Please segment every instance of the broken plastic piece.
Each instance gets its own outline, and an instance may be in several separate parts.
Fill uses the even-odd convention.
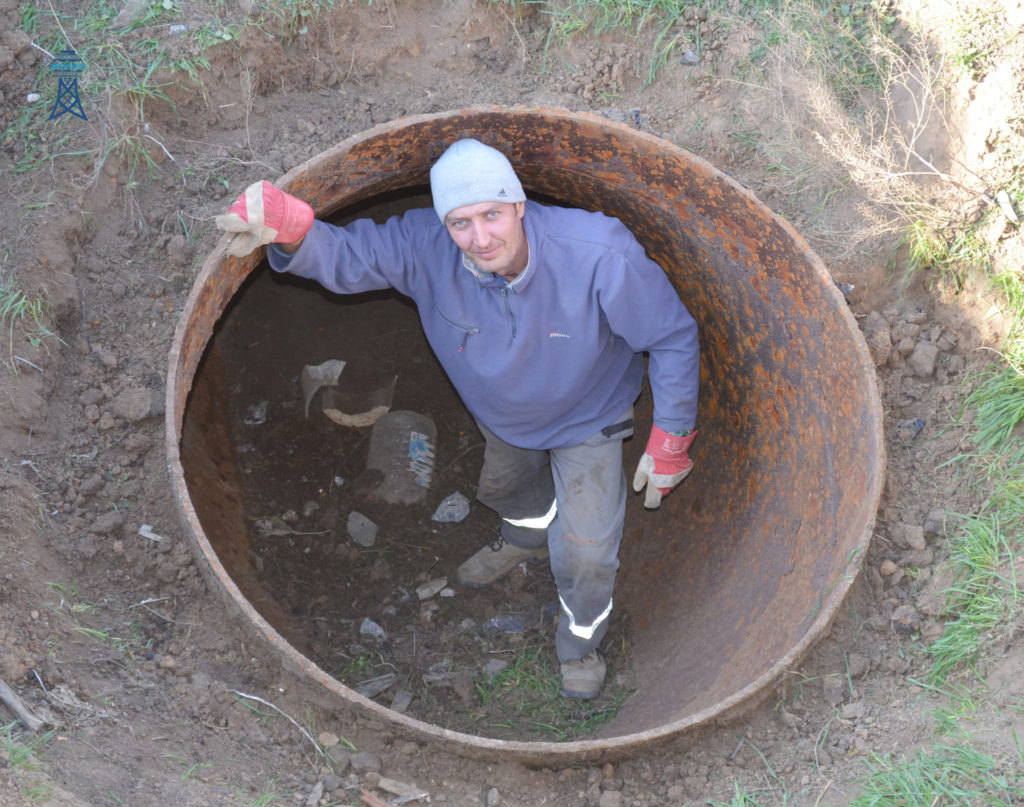
[[[159,542],[165,540],[164,536],[162,536],[154,532],[152,526],[148,524],[142,524],[138,532],[138,534],[142,537]]]
[[[338,387],[341,373],[349,365],[345,360],[332,359],[317,365],[306,365],[300,373],[300,382],[303,393],[305,415],[307,419],[311,400],[319,390],[325,387],[322,398],[322,410],[324,415],[339,425],[351,427],[364,427],[372,425],[390,409],[398,376],[392,376],[382,383],[379,372],[358,373],[351,379],[351,367],[346,376],[347,380],[345,390]]]
[[[357,428],[371,426],[390,409],[398,376],[394,376],[385,385],[369,391],[343,390],[330,388],[324,391],[323,402],[323,413],[334,422],[340,425]]]
[[[345,360],[331,359],[319,365],[305,365],[300,374],[300,384],[303,392],[305,416],[308,418],[310,402],[317,391],[324,386],[332,386],[337,384],[341,373],[346,365]]]

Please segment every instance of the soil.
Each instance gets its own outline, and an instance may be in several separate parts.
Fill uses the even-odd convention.
[[[942,565],[955,514],[977,513],[985,494],[954,459],[972,450],[970,421],[959,409],[1006,327],[981,290],[899,277],[887,267],[899,239],[869,231],[857,188],[816,144],[813,113],[792,102],[798,82],[777,65],[749,68],[761,32],[731,15],[705,22],[698,65],[673,60],[649,83],[646,68],[655,33],[604,32],[553,46],[547,36],[551,18],[528,7],[515,27],[500,3],[412,1],[338,7],[287,41],[254,32],[212,50],[202,89],[166,89],[174,105],[152,103],[141,139],[156,167],[150,172],[112,149],[101,164],[61,156],[21,172],[33,142],[5,140],[0,159],[9,182],[1,205],[4,267],[28,295],[50,301],[44,322],[55,335],[41,340],[27,319],[15,322],[5,342],[0,403],[0,605],[0,678],[51,725],[30,767],[0,747],[0,800],[3,804],[112,805],[293,803],[354,804],[385,777],[429,791],[432,804],[644,806],[729,801],[739,786],[766,803],[845,805],[854,797],[868,758],[926,745],[938,696],[919,685],[930,665],[922,649],[942,632],[941,590],[951,582]],[[248,183],[279,175],[344,138],[400,116],[479,105],[552,106],[600,113],[684,146],[740,180],[806,237],[844,288],[876,362],[886,419],[888,475],[871,552],[831,632],[768,695],[741,715],[603,767],[536,768],[466,758],[324,702],[256,648],[201,572],[168,483],[163,426],[165,367],[177,318],[200,265],[219,237],[211,221]],[[262,269],[251,278],[225,315],[203,370],[219,386],[212,403],[226,413],[252,532],[254,561],[313,660],[354,688],[391,673],[381,703],[411,689],[410,715],[475,734],[500,722],[497,712],[482,715],[466,671],[510,650],[550,646],[552,585],[543,567],[520,567],[497,587],[465,597],[417,597],[417,587],[449,574],[463,556],[493,536],[497,523],[477,505],[463,522],[432,521],[438,497],[459,491],[472,502],[482,445],[477,431],[425,345],[412,307],[387,293],[343,303]],[[380,501],[381,474],[366,470],[370,429],[342,428],[322,415],[322,390],[305,416],[299,370],[337,357],[369,390],[398,376],[391,408],[428,415],[437,431],[430,496],[406,506]],[[995,170],[992,133],[1024,99],[1021,71],[998,66],[954,83],[944,130],[928,133],[948,164]],[[1013,624],[976,664],[991,692],[978,714],[982,747],[1002,765],[1015,758],[1013,735],[1023,732],[1021,665]],[[22,37],[8,34],[0,90],[8,121],[21,114],[44,57]],[[63,127],[80,151],[111,138],[117,110],[95,108],[89,123]],[[1022,236],[1006,225],[991,231],[992,260],[1019,268]],[[383,526],[372,547],[354,545],[346,533],[352,509]],[[773,157],[785,152],[817,167],[797,188]],[[622,692],[610,688],[604,699],[568,720],[580,730]],[[0,1],[0,30],[15,29],[21,18],[13,3]],[[490,736],[530,739],[529,728],[510,721]],[[1022,27],[1018,6],[995,6],[1008,30]],[[331,747],[330,767],[314,757],[307,732]],[[367,616],[388,636],[383,645],[367,635]],[[611,678],[628,683],[628,657]],[[38,112],[40,138],[55,125]],[[930,360],[913,349],[922,341],[934,347]],[[250,407],[265,401],[266,418],[253,418]],[[625,614],[613,630],[629,639]]]

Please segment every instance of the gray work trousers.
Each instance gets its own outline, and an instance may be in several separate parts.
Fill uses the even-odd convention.
[[[627,485],[622,465],[622,441],[633,434],[631,409],[581,445],[545,450],[521,449],[508,444],[480,425],[487,444],[476,499],[502,516],[501,536],[510,544],[523,548],[549,547],[551,568],[563,610],[556,636],[556,652],[560,661],[579,659],[596,649],[607,632],[624,520]]]

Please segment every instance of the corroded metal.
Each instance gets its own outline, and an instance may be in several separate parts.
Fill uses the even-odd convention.
[[[655,137],[595,116],[556,110],[482,108],[400,119],[344,141],[283,176],[278,185],[308,200],[322,218],[357,212],[371,200],[426,192],[430,164],[459,137],[473,136],[508,153],[531,197],[612,213],[628,225],[666,272],[702,329],[702,383],[695,473],[655,513],[644,512],[637,499],[630,500],[615,602],[632,616],[637,692],[595,739],[565,743],[505,741],[460,734],[395,713],[345,688],[284,638],[292,633],[285,615],[277,614],[246,566],[244,525],[232,514],[230,470],[183,429],[190,392],[215,324],[260,257],[230,258],[223,239],[205,262],[182,317],[170,357],[167,391],[167,447],[172,481],[189,529],[210,577],[283,663],[384,724],[449,744],[476,756],[515,757],[526,763],[550,765],[620,757],[721,718],[763,693],[825,632],[854,580],[870,537],[884,477],[881,412],[872,364],[855,322],[821,262],[798,234],[743,187],[695,156]],[[641,402],[640,420],[651,417]]]

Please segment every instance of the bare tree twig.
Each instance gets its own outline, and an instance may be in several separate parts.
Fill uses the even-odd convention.
[[[35,732],[39,730],[46,722],[34,715],[15,692],[2,680],[0,680],[0,699],[10,710],[30,731]]]

